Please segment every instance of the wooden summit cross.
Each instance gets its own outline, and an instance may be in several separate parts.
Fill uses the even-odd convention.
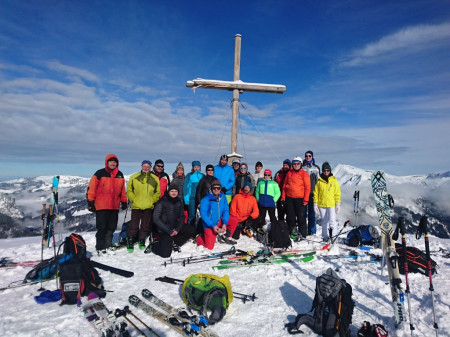
[[[231,153],[228,157],[235,157],[242,158],[242,156],[237,153],[237,129],[239,109],[239,94],[245,91],[253,92],[272,93],[282,94],[286,91],[286,87],[284,85],[274,84],[248,83],[240,81],[240,66],[241,44],[241,34],[235,34],[235,47],[234,72],[233,81],[210,80],[197,78],[191,81],[186,81],[186,86],[194,89],[199,88],[213,89],[233,91],[232,108],[232,125],[231,148]]]

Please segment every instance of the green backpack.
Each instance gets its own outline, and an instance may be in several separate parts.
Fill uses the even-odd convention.
[[[210,324],[218,322],[223,318],[229,305],[233,299],[233,295],[228,275],[221,277],[210,274],[193,274],[186,278],[182,287],[182,297],[184,302],[190,307],[198,311],[207,318]]]

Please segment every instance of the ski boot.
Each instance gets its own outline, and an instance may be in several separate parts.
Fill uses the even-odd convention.
[[[140,250],[144,250],[146,249],[145,240],[144,238],[143,240],[139,240],[139,244],[138,242],[139,248]]]
[[[134,251],[134,245],[133,238],[127,237],[127,251],[131,253]]]

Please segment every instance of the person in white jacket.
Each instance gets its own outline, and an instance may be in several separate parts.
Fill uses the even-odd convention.
[[[338,232],[338,225],[336,217],[340,210],[341,194],[340,186],[338,181],[331,172],[331,167],[328,162],[324,162],[322,166],[322,171],[314,189],[314,204],[315,212],[321,214],[322,237],[325,242],[332,238],[333,234],[336,235]]]

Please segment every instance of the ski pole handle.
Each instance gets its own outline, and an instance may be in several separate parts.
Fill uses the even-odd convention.
[[[42,204],[43,208],[42,212],[41,219],[44,220],[46,212],[46,204]]]

